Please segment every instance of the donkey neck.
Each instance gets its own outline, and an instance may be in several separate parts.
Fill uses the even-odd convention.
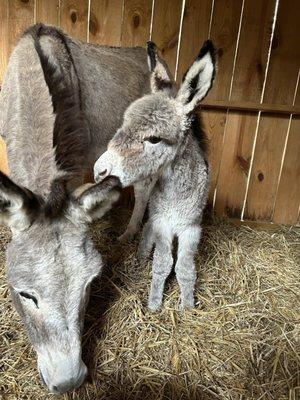
[[[172,163],[167,166],[162,172],[158,180],[157,184],[162,195],[164,194],[167,196],[172,195],[177,191],[179,187],[186,187],[187,181],[191,184],[198,179],[195,173],[200,163],[204,161],[204,156],[194,136],[189,132],[184,142]]]

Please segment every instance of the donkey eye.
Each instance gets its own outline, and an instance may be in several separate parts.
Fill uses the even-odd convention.
[[[38,302],[36,297],[32,295],[22,291],[23,292],[19,292],[19,295],[27,299],[31,299],[35,304],[37,308],[38,306]]]
[[[159,137],[153,136],[150,137],[145,139],[145,141],[148,141],[153,144],[156,144],[162,141],[163,140]]]

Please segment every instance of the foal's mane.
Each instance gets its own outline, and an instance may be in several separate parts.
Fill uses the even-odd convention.
[[[84,162],[87,154],[90,137],[89,128],[84,114],[82,110],[80,84],[75,64],[68,44],[70,40],[63,32],[56,28],[43,25],[44,24],[37,24],[24,33],[33,36],[35,48],[40,59],[41,64],[46,82],[52,99],[53,110],[55,115],[55,119],[53,131],[53,146],[55,149],[55,158],[60,174],[52,180],[50,191],[45,206],[45,214],[49,217],[56,217],[62,212],[68,199],[67,182],[75,176],[82,176],[84,169]],[[51,55],[51,60],[48,54],[44,50],[41,41],[41,37],[47,37],[54,40],[62,50],[62,54],[55,54],[54,49]],[[63,66],[59,56],[63,57],[64,64]]]

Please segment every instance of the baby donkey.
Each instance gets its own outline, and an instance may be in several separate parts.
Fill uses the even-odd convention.
[[[154,43],[149,42],[147,48],[149,65],[151,72],[150,79],[151,93],[133,102],[125,112],[123,124],[108,145],[108,149],[97,161],[94,168],[94,175],[97,183],[108,175],[113,175],[119,178],[123,186],[134,185],[136,201],[134,212],[125,235],[132,235],[137,229],[149,198],[149,219],[144,228],[138,255],[141,260],[147,257],[155,244],[153,259],[153,275],[148,305],[150,309],[156,310],[161,306],[165,281],[173,267],[172,246],[174,237],[178,237],[178,249],[175,270],[181,293],[181,308],[190,308],[194,306],[194,289],[196,278],[196,272],[194,258],[201,235],[201,219],[207,198],[210,174],[205,152],[205,136],[198,118],[194,111],[210,90],[215,76],[215,49],[211,41],[206,41],[200,51],[198,56],[186,74],[178,91],[166,65],[159,57]]]

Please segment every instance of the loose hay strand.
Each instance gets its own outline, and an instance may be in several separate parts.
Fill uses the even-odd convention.
[[[193,310],[184,312],[178,311],[179,288],[173,275],[166,284],[163,311],[151,314],[146,305],[151,277],[151,261],[139,266],[135,256],[139,239],[128,245],[120,245],[115,239],[125,227],[129,214],[128,210],[119,208],[91,228],[93,238],[106,263],[102,278],[94,283],[90,302],[86,316],[85,331],[83,337],[83,357],[88,366],[90,375],[86,383],[79,390],[61,397],[67,399],[137,399],[149,400],[168,399],[297,399],[300,393],[300,339],[299,296],[300,280],[299,256],[300,234],[298,229],[282,228],[275,232],[257,231],[244,226],[238,227],[219,221],[207,221],[204,227],[204,234],[197,257],[198,278],[196,292],[197,307]],[[5,249],[11,237],[8,229],[0,228],[0,262],[1,266],[0,293],[1,314],[0,319],[0,395],[4,399],[54,399],[39,383],[35,356],[18,316],[12,307],[5,280]]]

